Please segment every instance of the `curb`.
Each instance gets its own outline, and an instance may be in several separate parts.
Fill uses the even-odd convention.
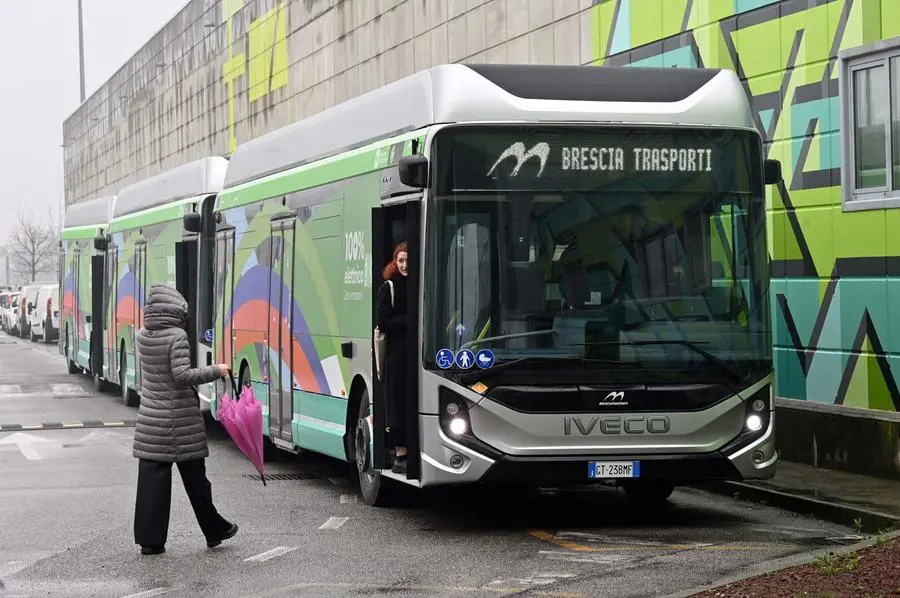
[[[771,561],[764,566],[747,570],[745,572],[718,579],[707,584],[663,596],[662,598],[688,598],[697,594],[719,588],[745,580],[779,572],[795,566],[809,564],[813,562],[820,556],[828,554],[841,555],[854,552],[873,546],[877,542],[874,536],[855,544],[836,548],[824,548],[809,552],[792,555]],[[889,541],[900,536],[900,530],[884,534],[883,539]]]
[[[114,427],[135,427],[136,419],[122,419],[124,420],[113,421],[87,420],[79,422],[72,422],[68,423],[60,422],[45,422],[30,424],[0,424],[0,432],[12,432],[57,429],[109,428]]]
[[[887,528],[900,529],[900,517],[863,508],[844,503],[831,502],[741,482],[726,481],[707,484],[696,487],[714,493],[734,497],[736,493],[740,499],[756,502],[764,502],[768,505],[811,516],[848,527],[855,527],[857,520],[861,522],[860,532],[874,533]]]

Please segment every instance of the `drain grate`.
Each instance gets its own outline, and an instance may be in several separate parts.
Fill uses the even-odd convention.
[[[306,472],[301,472],[297,473],[281,473],[267,474],[265,475],[266,481],[281,480],[281,481],[298,480],[314,480],[321,479],[320,476]],[[243,474],[245,478],[259,481],[262,477],[257,474]]]

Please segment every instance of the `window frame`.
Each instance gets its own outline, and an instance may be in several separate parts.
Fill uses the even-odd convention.
[[[894,181],[893,146],[893,104],[891,96],[892,87],[900,89],[900,81],[892,82],[891,59],[900,59],[900,38],[893,38],[842,51],[838,54],[839,68],[840,141],[842,149],[841,166],[841,199],[843,211],[857,211],[900,207],[900,181]],[[857,153],[855,134],[856,130],[855,102],[856,98],[854,84],[855,73],[876,66],[882,66],[887,76],[888,121],[886,126],[885,151],[886,185],[882,187],[857,189],[856,157]],[[900,115],[896,115],[899,122]]]

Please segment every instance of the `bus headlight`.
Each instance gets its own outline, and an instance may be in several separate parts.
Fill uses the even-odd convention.
[[[763,424],[763,420],[758,414],[752,414],[747,417],[746,421],[746,425],[748,429],[752,431],[756,431],[760,430]]]
[[[465,435],[470,431],[469,408],[468,401],[446,389],[442,388],[439,397],[439,420],[441,428],[444,433],[452,437],[457,437]]]
[[[449,425],[450,432],[455,435],[462,435],[467,431],[468,427],[467,421],[464,418],[457,417],[450,420]]]

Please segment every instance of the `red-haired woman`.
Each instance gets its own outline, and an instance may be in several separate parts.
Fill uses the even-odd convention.
[[[384,282],[378,290],[376,309],[376,325],[387,337],[387,346],[384,370],[387,437],[386,446],[395,446],[395,459],[392,470],[397,473],[405,474],[407,462],[406,441],[406,424],[407,402],[406,390],[407,288],[407,262],[408,258],[407,243],[402,241],[394,250],[392,259],[383,272]]]

